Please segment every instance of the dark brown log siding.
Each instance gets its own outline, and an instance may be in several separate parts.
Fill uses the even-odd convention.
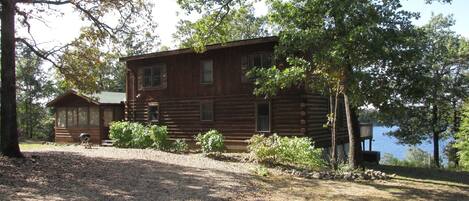
[[[224,134],[228,144],[245,146],[245,140],[249,139],[256,131],[255,118],[255,102],[267,101],[261,97],[252,96],[253,88],[253,83],[241,83],[241,57],[255,52],[273,52],[274,42],[235,47],[208,51],[201,54],[189,53],[127,61],[129,72],[127,80],[126,120],[147,123],[148,117],[147,111],[149,102],[159,102],[160,124],[168,126],[170,137],[191,139],[198,133],[213,129],[219,130]],[[306,95],[302,89],[292,89],[269,100],[271,104],[271,134],[275,133],[287,136],[311,136],[318,144],[327,145],[330,141],[330,131],[322,126],[328,121],[326,116],[329,110],[328,99],[317,95]],[[138,89],[137,73],[143,66],[150,66],[159,63],[164,63],[167,67],[167,88],[158,90]],[[200,84],[200,60],[213,60],[213,84]],[[214,121],[200,121],[200,101],[213,101],[214,107]],[[343,128],[339,133],[341,140],[345,132]]]
[[[222,132],[225,136],[228,145],[245,145],[245,141],[256,133],[255,126],[255,104],[259,102],[265,102],[267,101],[271,103],[271,131],[266,134],[276,133],[280,135],[292,136],[304,135],[301,132],[301,120],[300,95],[288,94],[290,95],[282,95],[268,100],[250,95],[240,95],[209,97],[194,97],[190,99],[164,99],[159,101],[160,111],[160,124],[168,126],[169,135],[173,138],[183,138],[192,140],[196,134],[207,131],[211,129],[216,129]],[[130,110],[136,112],[136,118],[131,120],[143,123],[148,123],[147,109],[148,103],[156,100],[151,99],[133,103],[129,102]],[[214,107],[214,121],[200,121],[200,102],[209,101],[213,101]]]
[[[323,126],[327,123],[327,115],[329,112],[329,98],[327,97],[316,94],[307,94],[305,96],[307,101],[306,105],[307,109],[307,135],[313,138],[316,143],[321,146],[330,146],[331,142],[331,136],[330,129]],[[345,125],[345,120],[343,112],[338,112],[337,123],[337,143],[339,144],[343,143],[347,141],[347,131]],[[344,107],[343,102],[338,107]]]
[[[99,127],[95,128],[57,128],[56,126],[55,131],[55,141],[59,143],[75,143],[80,142],[79,135],[82,133],[86,133],[90,134],[91,138],[91,143],[98,144],[102,143],[101,142],[101,134],[100,130],[101,130]]]

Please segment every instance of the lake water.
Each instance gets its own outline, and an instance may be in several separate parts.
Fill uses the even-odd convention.
[[[409,146],[396,143],[398,140],[396,138],[389,136],[383,134],[397,128],[381,127],[376,127],[376,125],[373,129],[373,135],[372,150],[381,152],[381,159],[385,153],[389,153],[400,159],[404,159],[406,153]],[[421,144],[416,146],[419,148],[433,155],[433,143],[430,141],[426,141]],[[448,142],[448,140],[440,140],[440,157],[444,157],[444,149]],[[366,150],[368,150],[368,140],[366,140],[365,145]]]

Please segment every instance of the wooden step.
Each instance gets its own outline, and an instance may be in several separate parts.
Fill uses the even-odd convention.
[[[102,140],[101,146],[113,146],[113,141],[111,140]]]

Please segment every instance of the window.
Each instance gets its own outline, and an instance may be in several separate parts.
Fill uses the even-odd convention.
[[[90,121],[89,125],[92,126],[99,126],[99,121],[100,117],[99,112],[99,108],[97,107],[90,107],[89,110],[89,123]]]
[[[88,107],[79,107],[78,110],[78,123],[79,127],[84,127],[88,126]]]
[[[201,61],[201,83],[204,84],[211,84],[213,81],[213,61],[211,60]]]
[[[158,122],[159,120],[159,104],[155,102],[151,103],[149,103],[148,110],[148,121],[151,122]]]
[[[66,109],[64,108],[58,108],[57,111],[57,126],[60,128],[65,128],[66,126]]]
[[[214,120],[213,103],[213,102],[209,101],[211,102],[202,102],[200,105],[200,117],[201,121],[212,121]]]
[[[242,82],[246,83],[250,81],[251,80],[247,78],[246,73],[251,69],[255,67],[267,68],[273,65],[272,58],[272,53],[268,52],[258,52],[260,53],[249,54],[251,55],[243,56],[241,59],[241,78]]]
[[[256,106],[256,131],[261,132],[269,132],[270,130],[270,104],[268,103],[257,103]]]
[[[76,127],[77,125],[77,108],[68,108],[67,111],[67,127]]]
[[[162,71],[163,65],[156,65],[158,66],[151,67],[147,67],[143,69],[143,87],[157,87],[161,85],[162,73]]]
[[[113,108],[105,108],[103,112],[103,118],[104,122],[103,123],[105,127],[111,126],[110,125],[110,124],[113,120]]]

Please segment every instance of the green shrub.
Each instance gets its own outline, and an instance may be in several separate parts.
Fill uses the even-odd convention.
[[[170,151],[176,153],[183,153],[188,151],[188,147],[189,147],[185,140],[186,139],[177,139],[171,144],[171,148]]]
[[[130,123],[130,128],[132,132],[131,148],[148,148],[152,146],[153,142],[149,132],[148,128],[141,124],[137,123]]]
[[[223,151],[224,149],[224,139],[222,134],[216,130],[212,129],[204,134],[199,133],[195,138],[196,142],[196,144],[201,146],[201,149],[203,153],[218,153]]]
[[[249,141],[248,149],[253,157],[258,161],[263,163],[267,163],[287,165],[310,169],[322,169],[326,164],[322,157],[322,149],[315,148],[312,141],[307,138],[291,137],[280,137],[275,134],[268,137],[261,135],[254,135]]]
[[[459,158],[459,164],[463,169],[468,170],[469,170],[469,102],[466,101],[463,111],[462,120],[461,127],[460,125],[459,131],[456,135],[456,142],[454,146],[454,147],[458,149],[457,155]]]
[[[151,140],[152,143],[151,146],[157,149],[162,150],[167,150],[169,147],[168,136],[167,127],[165,126],[159,126],[153,125],[149,127],[149,133]]]
[[[143,125],[139,123],[123,122],[113,122],[110,127],[110,137],[113,141],[113,145],[117,147],[126,148],[150,148],[152,147],[157,149],[164,150],[167,148],[167,128],[164,126],[158,126],[154,125],[149,127]]]
[[[132,135],[132,129],[130,125],[133,123],[127,122],[113,122],[110,127],[110,137],[113,141],[113,145],[117,147],[127,148],[131,147]]]
[[[266,137],[263,135],[255,135],[251,137],[248,143],[248,149],[251,154],[257,161],[262,162],[275,163],[277,160],[278,156],[277,152],[277,148],[279,143],[278,140],[278,136],[274,134],[274,135],[270,137]]]
[[[259,176],[265,177],[269,176],[269,171],[265,166],[261,165],[257,167],[256,167],[254,171],[255,171],[255,173]]]
[[[381,161],[382,164],[396,166],[417,167],[427,167],[427,168],[432,166],[433,160],[432,156],[428,153],[421,149],[416,147],[409,147],[403,160],[401,160],[388,153],[385,153],[382,160]]]

